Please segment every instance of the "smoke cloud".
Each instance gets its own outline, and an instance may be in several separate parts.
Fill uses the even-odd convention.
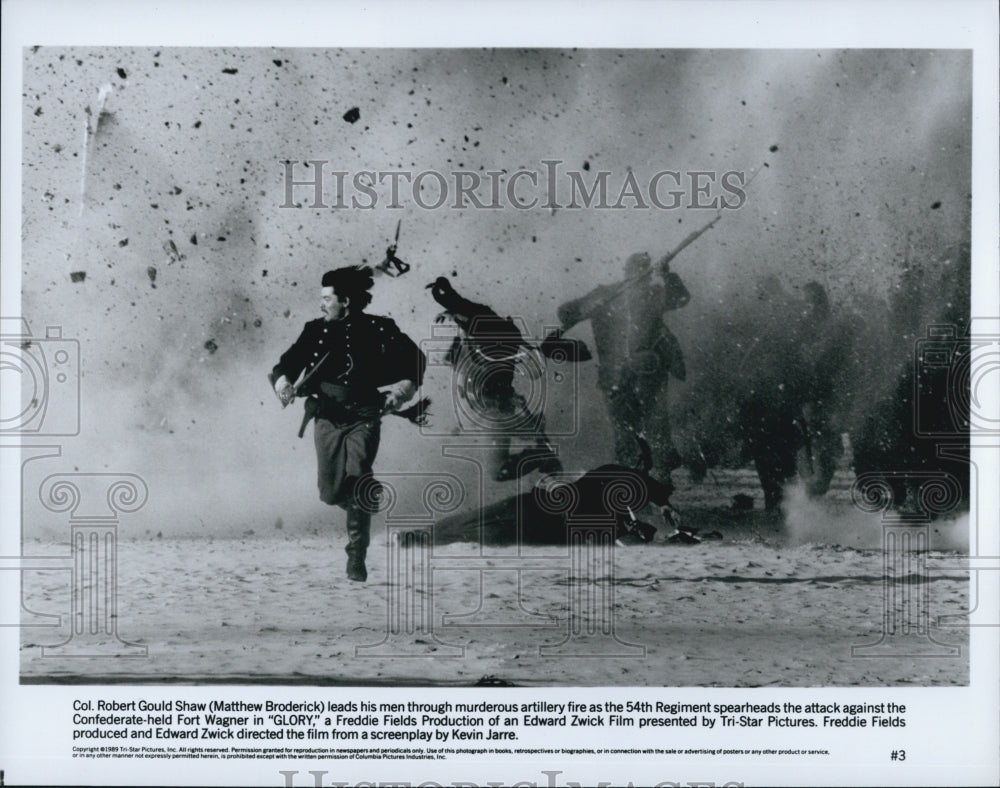
[[[548,159],[586,179],[603,170],[617,186],[632,171],[640,182],[663,170],[747,173],[746,200],[672,263],[693,296],[689,307],[671,314],[670,324],[685,350],[690,379],[670,385],[677,440],[688,451],[694,434],[713,445],[718,460],[732,459],[732,394],[775,358],[773,338],[802,304],[804,284],[820,282],[851,338],[852,380],[892,393],[908,342],[928,322],[962,310],[937,287],[943,281],[967,301],[967,277],[954,250],[969,238],[971,59],[967,51],[329,50],[35,47],[24,54],[23,314],[36,334],[53,324],[81,343],[81,434],[64,443],[63,467],[141,474],[151,489],[143,527],[154,533],[223,535],[274,529],[322,527],[340,518],[317,501],[311,439],[297,440],[298,408],[281,411],[264,375],[318,308],[319,278],[329,267],[381,260],[401,219],[400,256],[414,267],[405,277],[377,279],[370,311],[391,316],[416,340],[429,339],[436,309],[423,285],[446,274],[465,296],[522,319],[532,332],[554,324],[559,303],[621,277],[625,257],[640,250],[659,256],[716,215],[714,209],[598,208],[421,209],[406,198],[399,209],[312,208],[310,187],[294,189],[299,208],[285,208],[284,161],[320,160],[341,171],[540,171]],[[588,468],[609,461],[610,431],[590,364],[580,366],[576,391],[553,390],[550,420],[574,413],[585,429],[558,444],[567,467]],[[471,479],[469,467],[442,457],[443,441],[388,418],[376,472],[437,468]],[[442,429],[453,422],[449,370],[431,367],[425,386]],[[906,311],[906,327],[889,312],[901,288],[919,309]],[[488,487],[487,498],[515,490]]]

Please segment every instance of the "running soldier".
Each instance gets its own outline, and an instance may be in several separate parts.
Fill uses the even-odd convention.
[[[318,483],[321,501],[347,510],[347,578],[363,583],[367,578],[365,559],[370,537],[371,514],[377,509],[380,487],[371,474],[380,439],[381,415],[396,412],[413,397],[423,378],[427,359],[413,341],[403,334],[392,319],[363,312],[371,301],[372,269],[365,267],[346,267],[324,273],[321,282],[321,310],[324,317],[308,322],[297,340],[282,356],[270,375],[277,395],[285,406],[296,396],[306,397],[306,421],[315,417],[314,438],[318,464]]]

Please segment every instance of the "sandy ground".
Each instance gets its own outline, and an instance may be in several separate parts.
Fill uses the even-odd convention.
[[[845,477],[821,503],[795,500],[782,518],[729,512],[724,503],[738,491],[760,496],[751,473],[718,473],[701,486],[680,489],[675,499],[689,524],[723,536],[694,545],[667,544],[662,529],[653,545],[616,548],[574,564],[564,549],[537,547],[485,549],[465,543],[430,552],[401,553],[376,520],[366,585],[345,580],[342,526],[319,533],[295,533],[289,528],[232,539],[119,540],[117,638],[149,647],[146,657],[43,656],[42,649],[69,639],[69,570],[24,572],[24,604],[33,613],[61,615],[61,626],[23,628],[21,681],[37,683],[193,683],[471,685],[482,683],[555,686],[846,686],[959,685],[968,683],[967,629],[935,626],[941,616],[959,616],[969,608],[968,573],[940,567],[940,560],[961,551],[960,524],[932,524],[931,551],[910,558],[911,574],[887,587],[879,521],[850,508]],[[885,588],[915,600],[923,593],[931,629],[922,631],[912,613],[880,652],[852,652],[852,648],[882,641]],[[66,554],[67,546],[32,543],[24,550],[38,555]],[[432,572],[414,575],[412,562],[423,556]],[[958,656],[944,656],[935,642],[958,646]]]

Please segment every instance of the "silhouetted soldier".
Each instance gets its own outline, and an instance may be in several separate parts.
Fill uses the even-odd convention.
[[[766,509],[776,508],[782,500],[784,484],[798,475],[810,497],[826,493],[843,451],[838,412],[846,386],[843,378],[848,360],[849,336],[846,327],[834,319],[825,289],[815,281],[804,284],[802,300],[790,297],[773,277],[765,281],[768,290],[767,296],[773,318],[758,326],[760,332],[750,351],[750,361],[745,365],[746,375],[739,398],[738,420],[757,470],[763,491]]]
[[[637,518],[620,493],[630,490],[658,508],[666,523],[689,537],[683,541],[698,542],[691,529],[679,524],[679,514],[669,501],[675,487],[669,479],[664,484],[649,474],[650,454],[648,444],[640,440],[637,447],[640,458],[638,467],[630,468],[615,464],[606,464],[582,474],[571,481],[560,474],[542,476],[532,490],[471,511],[447,517],[434,524],[433,537],[436,544],[469,541],[489,545],[532,544],[569,545],[573,524],[613,521],[615,540],[622,545],[649,543],[655,539],[656,527]]]
[[[827,491],[839,460],[843,454],[842,432],[846,429],[843,411],[848,386],[845,378],[850,348],[850,330],[844,323],[834,317],[825,288],[817,282],[811,280],[803,289],[806,304],[799,333],[801,346],[803,372],[805,379],[802,394],[802,416],[805,430],[804,461],[798,469],[806,484],[807,493],[812,496],[822,495]]]
[[[669,255],[657,264],[664,283],[651,283],[652,268],[649,254],[644,252],[631,255],[625,263],[625,281],[616,285],[599,286],[583,297],[563,304],[557,311],[564,331],[588,319],[591,323],[599,362],[598,385],[605,397],[615,437],[615,460],[624,465],[634,465],[636,437],[645,437],[652,449],[654,475],[665,480],[681,461],[672,444],[666,398],[668,375],[684,381],[686,374],[683,356],[678,341],[665,324],[666,313],[686,305],[691,297],[679,276],[669,270]]]
[[[379,487],[371,472],[379,444],[382,415],[395,411],[412,398],[422,380],[426,364],[424,353],[388,318],[363,312],[370,302],[373,277],[371,268],[346,267],[324,273],[321,283],[321,318],[308,322],[296,342],[285,352],[271,374],[275,390],[284,405],[296,396],[306,396],[307,417],[316,416],[314,435],[318,464],[318,483],[321,501],[347,510],[347,575],[350,580],[366,581],[365,557],[370,537],[371,514],[377,506]],[[305,375],[297,387],[292,383]]]
[[[446,310],[437,317],[438,323],[451,318],[463,333],[453,343],[448,355],[449,363],[454,367],[460,396],[466,400],[478,421],[474,428],[492,434],[493,444],[490,461],[490,473],[496,481],[512,480],[535,470],[554,472],[562,468],[544,432],[544,414],[530,412],[525,397],[516,391],[514,384],[516,365],[531,348],[512,319],[501,317],[488,306],[470,301],[457,293],[447,278],[439,277],[428,286],[437,302]],[[533,445],[516,454],[510,454],[511,439],[519,436],[532,440]]]

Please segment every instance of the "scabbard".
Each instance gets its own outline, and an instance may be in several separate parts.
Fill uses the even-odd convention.
[[[315,418],[319,410],[320,405],[317,399],[313,397],[309,397],[305,399],[303,419],[298,432],[299,439],[303,438],[306,429],[310,421]]]

